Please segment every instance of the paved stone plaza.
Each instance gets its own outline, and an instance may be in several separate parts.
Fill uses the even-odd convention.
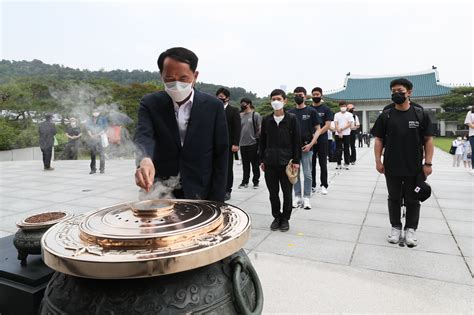
[[[474,203],[474,175],[461,168],[451,168],[451,155],[436,149],[433,163],[434,174],[428,179],[433,189],[433,196],[422,204],[418,236],[419,245],[414,249],[386,243],[386,235],[390,232],[386,201],[387,196],[384,177],[375,172],[372,147],[358,150],[358,163],[349,170],[336,173],[334,163],[329,163],[329,195],[316,194],[311,198],[312,210],[294,210],[288,232],[270,232],[269,227],[272,220],[268,194],[262,177],[260,189],[236,189],[242,178],[241,165],[234,164],[235,180],[231,203],[249,212],[252,218],[252,237],[245,247],[260,277],[264,291],[264,313],[373,312],[402,312],[473,313]],[[16,231],[15,222],[27,215],[43,211],[68,210],[78,214],[102,207],[137,199],[138,191],[134,183],[134,162],[130,160],[107,161],[105,174],[89,175],[89,161],[54,161],[55,172],[44,172],[40,161],[0,162],[0,238]]]

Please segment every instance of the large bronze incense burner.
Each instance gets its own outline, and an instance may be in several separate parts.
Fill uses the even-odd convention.
[[[49,229],[42,238],[43,260],[50,267],[58,271],[48,285],[41,308],[40,314],[92,314],[113,313],[142,314],[202,313],[225,314],[260,313],[263,305],[263,295],[258,277],[242,247],[250,236],[250,218],[243,210],[227,204],[207,201],[183,200],[148,200],[121,204],[105,208],[63,221]]]

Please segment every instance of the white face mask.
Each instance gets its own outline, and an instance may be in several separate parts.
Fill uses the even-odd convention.
[[[181,81],[173,81],[171,82],[164,82],[165,88],[165,90],[172,99],[176,102],[180,102],[182,101],[191,94],[193,86],[192,83],[183,82]]]
[[[273,101],[272,100],[271,105],[274,110],[279,110],[283,108],[284,107],[284,103],[281,101]]]
[[[78,124],[75,122],[71,122],[71,126],[74,127]]]
[[[100,113],[98,112],[94,112],[93,115],[93,117],[98,117]]]
[[[340,108],[341,112],[344,112],[342,113],[346,112],[347,108],[346,107],[342,107]]]
[[[463,139],[460,137],[458,137],[457,140],[460,141]]]

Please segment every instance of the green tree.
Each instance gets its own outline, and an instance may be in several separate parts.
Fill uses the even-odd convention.
[[[149,83],[144,84],[140,83],[133,83],[129,85],[122,85],[116,84],[112,87],[111,91],[112,101],[120,106],[118,109],[132,119],[135,125],[137,121],[137,111],[142,97],[147,94],[162,90],[164,87]],[[134,126],[128,126],[129,131],[133,133]]]
[[[444,109],[444,112],[437,114],[437,118],[442,120],[449,121],[456,121],[458,124],[463,125],[466,114],[470,106],[474,105],[474,87],[459,87],[452,90],[451,89],[451,93],[444,97],[441,107]]]
[[[1,109],[8,111],[9,115],[6,117],[11,120],[22,121],[23,125],[27,125],[35,118],[43,117],[45,112],[54,110],[56,108],[57,104],[51,96],[49,92],[50,80],[44,80],[21,78],[4,85],[0,85],[0,101]]]

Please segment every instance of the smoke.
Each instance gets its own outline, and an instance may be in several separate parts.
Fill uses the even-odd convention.
[[[180,179],[179,175],[175,177],[171,177],[168,179],[155,182],[149,192],[147,192],[143,189],[140,189],[139,196],[139,200],[143,201],[143,200],[166,199],[174,199],[173,190],[181,188]]]
[[[104,150],[107,159],[133,158],[137,149],[127,128],[126,127],[134,121],[120,110],[120,105],[113,102],[110,91],[106,87],[95,86],[85,83],[74,83],[62,88],[49,88],[50,94],[60,106],[60,107],[65,114],[64,121],[68,122],[69,118],[76,117],[80,125],[82,132],[82,143],[89,145],[91,142],[86,127],[91,117],[93,111],[98,110],[107,121],[106,133],[110,144]]]

